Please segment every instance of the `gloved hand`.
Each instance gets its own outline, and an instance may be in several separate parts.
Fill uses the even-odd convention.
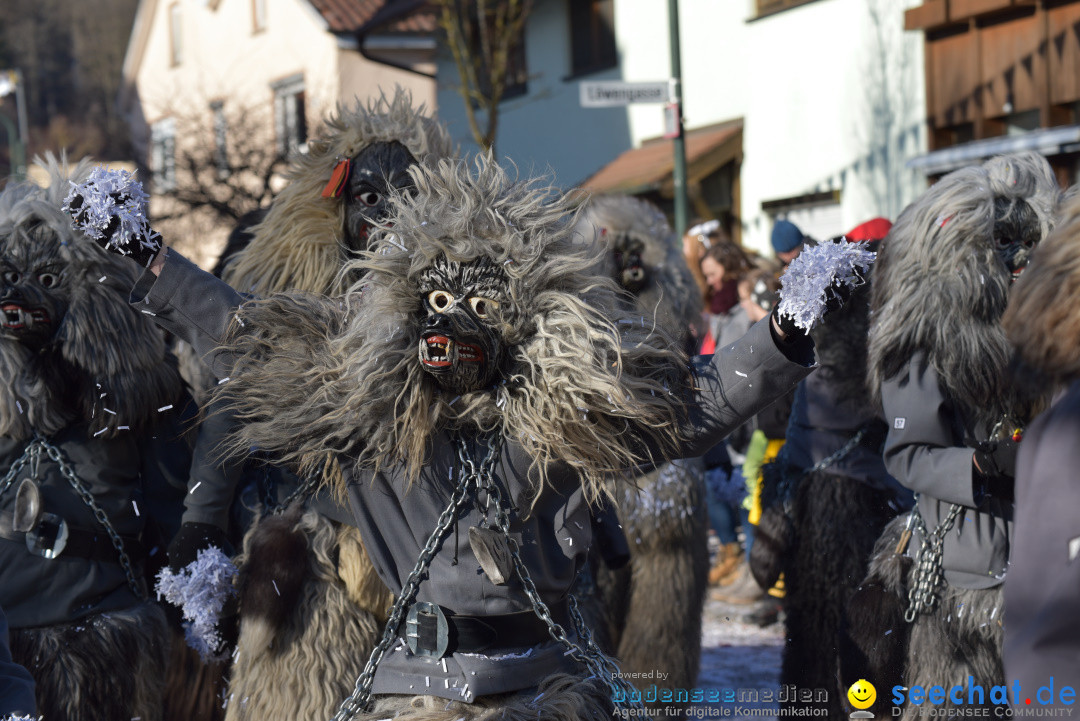
[[[1008,437],[1000,440],[980,442],[976,445],[973,461],[977,476],[982,481],[984,493],[1004,500],[1014,500],[1014,482],[1019,441],[1016,437]]]
[[[822,321],[830,313],[840,310],[853,294],[855,287],[847,285],[834,283],[825,290],[825,311],[822,315]],[[793,317],[779,312],[780,304],[776,304],[772,312],[773,319],[787,341],[808,335],[808,331],[797,325]]]
[[[72,217],[74,228],[92,239],[102,248],[133,259],[143,267],[148,267],[162,247],[160,235],[151,228],[146,217],[147,196],[140,185],[129,172],[109,170],[102,165],[93,170],[83,183],[72,186],[61,209]]]
[[[180,529],[170,544],[167,551],[170,568],[175,574],[196,560],[198,553],[203,550],[213,546],[221,549],[226,556],[234,556],[234,550],[224,530],[215,525],[195,522],[184,522]]]

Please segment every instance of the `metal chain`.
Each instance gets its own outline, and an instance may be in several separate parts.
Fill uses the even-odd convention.
[[[105,530],[118,556],[119,563],[125,574],[128,585],[137,597],[145,602],[149,597],[144,584],[138,580],[122,539],[109,520],[107,514],[97,503],[92,494],[82,482],[64,457],[62,451],[49,443],[41,435],[36,435],[23,454],[12,466],[0,485],[0,496],[14,483],[15,476],[30,462],[35,478],[37,465],[40,459],[40,454],[43,450],[51,461],[58,465],[62,474],[82,501],[92,512],[96,520]]]
[[[783,504],[785,514],[790,516],[792,512],[791,503],[793,486],[805,476],[825,469],[846,457],[861,441],[869,427],[865,424],[839,449],[809,468],[801,470],[798,475],[794,478],[787,473],[788,465],[786,461],[786,443],[780,452],[785,458],[778,459],[781,463],[782,485],[778,492]]]
[[[12,465],[8,472],[0,483],[0,497],[10,488],[18,474],[31,460],[32,456],[37,456],[40,452],[41,446],[35,440],[28,444],[22,455]]]
[[[449,504],[439,517],[435,528],[429,537],[391,610],[379,643],[373,650],[349,697],[343,701],[332,721],[347,721],[357,714],[368,709],[375,672],[387,650],[397,642],[399,627],[414,598],[431,562],[472,490],[477,486],[478,476],[470,460],[471,472],[462,474]],[[501,446],[501,436],[489,445],[488,456],[483,463],[484,467],[493,467]]]
[[[943,564],[943,546],[945,536],[952,527],[962,508],[960,504],[951,504],[949,513],[938,525],[933,532],[929,533],[918,507],[919,494],[916,494],[914,507],[911,512],[915,527],[922,536],[922,542],[912,576],[908,596],[908,607],[905,612],[905,620],[911,624],[920,613],[930,612],[936,604],[938,590],[944,579]]]
[[[612,692],[612,700],[617,708],[643,708],[637,689],[623,678],[616,663],[596,645],[579,612],[576,599],[570,594],[569,598],[570,614],[584,647],[571,640],[563,627],[552,618],[549,608],[541,598],[527,568],[521,559],[517,542],[510,536],[510,524],[508,508],[504,507],[502,491],[489,471],[479,478],[480,488],[487,491],[494,507],[496,524],[506,540],[516,573],[533,607],[533,611],[545,624],[551,637],[568,649],[568,655],[586,667],[591,675],[605,683]],[[463,458],[467,455],[463,441],[459,453]]]

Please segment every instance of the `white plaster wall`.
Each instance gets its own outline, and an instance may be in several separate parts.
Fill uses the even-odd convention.
[[[221,0],[213,10],[204,0],[180,0],[183,35],[183,60],[172,68],[169,55],[169,0],[159,0],[145,57],[137,75],[138,90],[147,120],[152,123],[160,117],[206,106],[212,100],[270,106],[274,97],[269,85],[272,81],[303,72],[308,106],[310,110],[332,107],[337,98],[337,48],[335,38],[328,33],[321,18],[306,0],[267,0],[267,26],[263,32],[252,33],[251,4],[248,0]]]

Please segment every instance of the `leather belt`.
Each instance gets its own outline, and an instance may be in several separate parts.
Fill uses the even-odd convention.
[[[118,554],[105,530],[95,530],[68,525],[68,537],[66,545],[57,557],[80,558],[93,561],[112,563],[119,563]],[[13,530],[13,513],[9,511],[0,512],[0,538],[18,543],[25,547],[27,533]],[[145,548],[139,539],[127,536],[121,536],[125,550],[134,563],[145,557]]]
[[[438,609],[438,612],[410,614],[410,620],[403,624],[399,634],[416,653],[438,658],[456,652],[479,653],[489,649],[536,646],[552,638],[545,623],[532,610],[510,614],[481,616],[454,615],[442,607],[421,604],[425,607]],[[568,602],[564,600],[548,605],[554,621],[565,627],[569,615]],[[440,634],[446,639],[446,648],[440,653]],[[441,620],[446,626],[439,629]]]

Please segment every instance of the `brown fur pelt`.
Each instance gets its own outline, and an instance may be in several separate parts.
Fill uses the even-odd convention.
[[[1046,380],[1065,385],[1080,377],[1080,305],[1077,301],[1080,296],[1080,194],[1074,192],[1063,205],[1056,230],[1033,251],[1030,264],[1015,284],[1002,323],[1023,365],[1014,376],[1019,379],[1033,371]]]
[[[342,303],[296,294],[278,294],[242,307],[230,346],[239,357],[229,383],[217,388],[243,422],[230,444],[238,453],[254,444],[290,463],[302,464],[331,452],[353,456],[360,472],[402,463],[410,480],[418,475],[436,429],[456,426],[495,430],[518,443],[533,461],[539,492],[549,464],[563,462],[578,471],[588,497],[599,497],[611,473],[642,462],[645,439],[666,454],[676,447],[685,406],[677,391],[689,386],[686,358],[663,330],[640,323],[640,314],[626,310],[612,281],[595,276],[596,248],[575,233],[570,198],[538,183],[514,181],[491,159],[480,156],[473,173],[464,162],[442,161],[436,168],[412,167],[416,188],[409,196],[396,196],[388,222],[373,238],[373,249],[350,266],[364,276]],[[507,355],[503,373],[506,383],[452,397],[442,392],[417,361],[423,303],[416,281],[441,257],[455,264],[487,259],[506,277],[493,322]]]
[[[88,421],[90,434],[107,438],[126,432],[119,427],[146,427],[157,423],[159,407],[173,403],[181,392],[181,381],[174,363],[167,362],[164,337],[150,319],[128,305],[128,293],[136,278],[130,262],[76,237],[68,217],[60,210],[70,179],[79,182],[89,174],[92,164],[87,158],[72,167],[49,154],[35,162],[48,172],[50,185],[43,189],[31,184],[9,184],[0,196],[0,254],[38,265],[49,264],[59,268],[64,280],[55,288],[68,294],[68,308],[45,352],[35,354],[17,340],[0,340],[0,414],[0,435],[24,441],[36,431],[49,436],[73,422]]]
[[[355,721],[372,721],[388,719],[400,719],[404,721],[608,721],[616,715],[611,702],[611,692],[604,683],[565,674],[557,674],[546,679],[538,688],[513,694],[479,697],[475,703],[469,704],[433,696],[400,696],[396,695],[377,697],[372,711],[355,717]]]
[[[195,650],[188,646],[182,632],[173,630],[171,648],[165,684],[163,721],[223,721],[225,714],[222,702],[226,687],[226,676],[228,661],[205,664]]]
[[[1018,203],[1026,202],[1034,212],[1043,238],[1051,231],[1060,192],[1047,160],[1034,152],[993,158],[980,166],[964,168],[945,176],[903,211],[882,244],[873,270],[872,309],[873,317],[869,345],[869,384],[876,397],[883,381],[895,375],[919,351],[924,351],[949,397],[968,407],[996,418],[1008,413],[1024,420],[1029,413],[1016,407],[1006,372],[1010,350],[1001,321],[1010,290],[1010,272],[995,252],[994,225]]]
[[[226,712],[227,721],[262,721],[273,718],[302,719],[329,718],[352,689],[381,631],[372,615],[353,600],[336,557],[338,549],[348,544],[348,531],[313,510],[302,512],[298,507],[279,517],[261,520],[246,534],[243,553],[238,561],[242,571],[240,609],[242,622]]]
[[[451,155],[452,148],[448,133],[442,125],[424,114],[423,106],[414,109],[409,91],[397,86],[392,99],[383,95],[365,105],[358,101],[353,108],[339,106],[335,115],[327,120],[324,137],[310,141],[308,153],[295,157],[286,174],[288,184],[275,199],[264,220],[250,229],[252,239],[225,268],[222,278],[239,291],[260,295],[289,290],[299,290],[338,296],[349,283],[339,272],[347,259],[340,241],[344,231],[345,215],[344,204],[337,199],[323,199],[320,194],[330,177],[338,158],[354,158],[364,147],[377,142],[401,142],[420,164],[429,164]]]
[[[144,603],[130,609],[93,616],[71,624],[33,628],[11,629],[12,659],[29,670],[35,681],[38,712],[49,721],[124,721],[138,717],[145,721],[161,721],[164,680],[170,640],[164,613],[155,603]]]
[[[636,479],[641,491],[627,485],[618,496],[618,514],[631,551],[630,564],[614,573],[600,575],[600,592],[609,618],[607,626],[614,629],[612,640],[621,671],[625,673],[652,673],[652,677],[639,683],[660,688],[691,688],[696,681],[700,665],[701,622],[708,575],[707,524],[703,468],[700,458],[664,464],[661,469]],[[669,675],[664,680],[655,678],[657,670]]]

